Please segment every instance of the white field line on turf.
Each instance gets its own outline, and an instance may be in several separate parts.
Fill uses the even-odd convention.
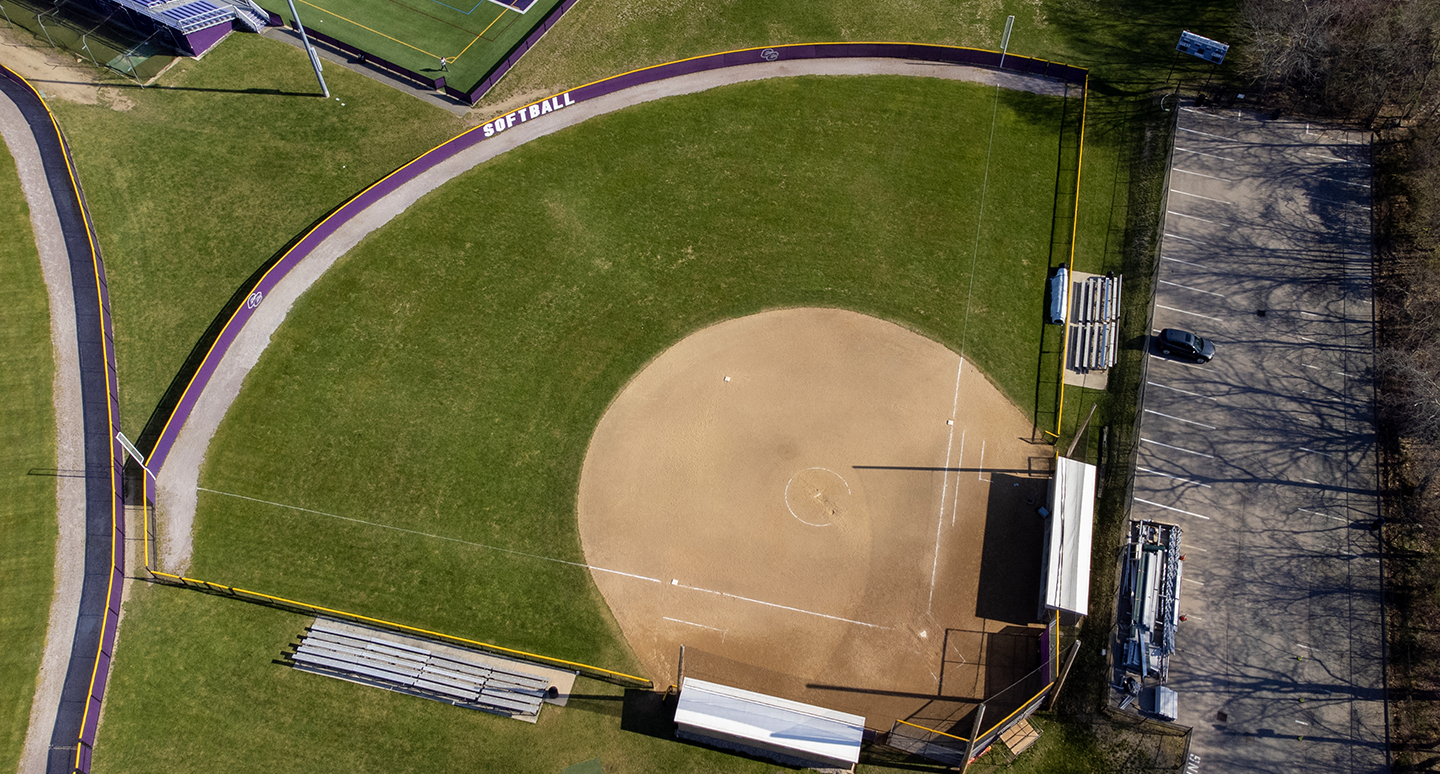
[[[1160,476],[1206,488],[1213,488],[1211,485],[1205,484],[1198,481],[1169,474],[1137,465],[1136,470],[1142,472]]]
[[[657,583],[662,583],[659,579],[599,567],[576,562],[568,561],[450,537],[337,515],[316,510],[200,487],[196,490],[215,494],[312,514],[369,526],[481,548],[520,556],[555,563]]]
[[[940,539],[950,475],[950,465],[954,436],[954,427],[951,423],[948,436],[945,469],[942,476],[942,492],[939,513],[937,517],[937,525],[929,595],[927,602],[927,613],[930,612],[933,601],[933,594],[938,566],[938,559]],[[957,370],[952,408],[950,418],[953,423],[958,411],[958,395],[964,360],[962,354]],[[963,430],[962,432],[962,455],[963,453]],[[957,470],[957,488],[959,474]],[[973,266],[972,268],[972,284],[973,282]]]
[[[882,630],[888,630],[891,628],[856,620],[816,612],[779,604],[766,602],[738,595],[691,586],[685,584],[671,582],[674,587],[720,596],[725,598],[748,602],[760,605],[823,618]]]
[[[1216,427],[1196,421],[1190,420],[1156,411],[1149,409],[1145,409],[1145,413],[1154,414],[1158,416],[1193,425],[1209,429],[1217,429]]]
[[[1135,501],[1167,510],[1177,512],[1183,514],[1197,517],[1206,520],[1210,520],[1210,517],[1176,508],[1169,506],[1135,497]]]

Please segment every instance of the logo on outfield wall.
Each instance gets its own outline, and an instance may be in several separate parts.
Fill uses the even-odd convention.
[[[542,115],[562,109],[575,103],[568,92],[561,95],[545,99],[538,103],[527,106],[483,125],[482,130],[485,138],[489,138],[517,124],[540,117]]]
[[[264,297],[262,292],[256,291],[247,298],[246,305],[248,309],[255,309],[260,304]]]
[[[776,50],[772,48],[766,48],[761,53],[761,57],[767,61],[774,62],[780,57],[780,53]]]

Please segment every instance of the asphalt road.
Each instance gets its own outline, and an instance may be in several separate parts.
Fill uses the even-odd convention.
[[[1179,723],[1194,728],[1189,772],[1371,772],[1387,770],[1378,535],[1369,526],[1377,516],[1374,406],[1369,136],[1227,110],[1181,107],[1153,325],[1186,329],[1216,342],[1215,361],[1201,366],[1150,356],[1132,516],[1176,523],[1183,528],[1184,571],[1176,652],[1171,661],[1169,686],[1179,693]]]

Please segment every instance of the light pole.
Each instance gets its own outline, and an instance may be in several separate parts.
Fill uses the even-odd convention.
[[[1002,38],[1002,54],[999,67],[1003,69],[1006,54],[1008,50],[1008,44],[1011,34],[1015,18],[1012,14],[1007,18]]]
[[[296,28],[300,35],[304,47],[308,54],[321,88],[323,97],[328,98],[330,94],[323,77],[320,59],[310,43],[300,19],[293,0],[287,0],[292,16],[295,21]]]

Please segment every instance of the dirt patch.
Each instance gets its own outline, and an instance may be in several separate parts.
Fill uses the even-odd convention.
[[[666,351],[632,380],[603,417],[590,444],[580,481],[578,505],[582,544],[597,584],[650,677],[662,686],[676,681],[680,645],[686,645],[685,674],[865,715],[877,729],[915,713],[940,696],[978,698],[993,686],[965,670],[986,658],[984,652],[963,652],[961,633],[996,632],[1037,616],[1040,521],[1032,504],[1045,494],[1046,479],[1030,476],[1031,457],[1051,455],[1027,442],[1032,426],[974,367],[941,345],[885,321],[842,310],[794,309],[743,317],[700,331]],[[983,573],[1001,581],[982,596]]]
[[[36,43],[32,35],[22,28],[0,24],[0,59],[11,69],[32,83],[47,100],[58,98],[66,101],[90,105],[100,101],[99,75],[92,65],[83,64],[70,52]]]

